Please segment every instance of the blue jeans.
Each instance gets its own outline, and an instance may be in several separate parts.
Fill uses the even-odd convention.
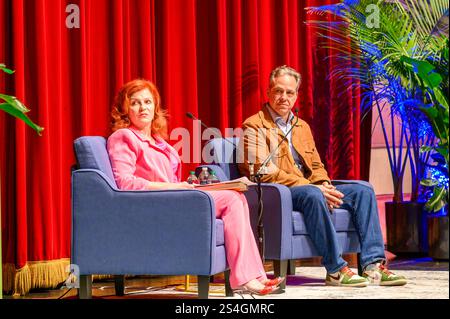
[[[342,257],[342,249],[338,241],[336,231],[330,217],[331,212],[328,209],[324,195],[318,187],[311,185],[291,187],[294,211],[295,210],[303,213],[306,227],[312,241],[319,255],[323,257],[322,263],[329,273],[335,273],[348,264]],[[352,219],[359,236],[361,246],[360,259],[360,263],[363,268],[370,264],[378,261],[385,260],[384,247],[384,243],[378,216],[377,204],[375,195],[371,187],[353,182],[348,184],[336,185],[337,190],[344,194],[343,203],[340,208],[348,210],[352,214]]]

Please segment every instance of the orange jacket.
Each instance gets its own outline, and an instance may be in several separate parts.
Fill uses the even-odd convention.
[[[267,166],[267,174],[262,176],[261,181],[267,183],[276,183],[283,184],[287,186],[297,186],[311,184],[320,184],[325,181],[331,181],[326,171],[315,146],[314,140],[309,125],[304,121],[299,119],[291,133],[293,146],[300,156],[302,160],[303,171],[298,169],[291,153],[288,141],[285,139]],[[254,163],[254,171],[257,172],[262,163],[283,138],[283,133],[274,122],[265,105],[261,111],[245,120],[242,126],[245,135],[240,139],[240,144],[238,147],[238,166],[241,174],[249,176],[249,162]],[[292,124],[296,123],[297,117],[293,117]]]

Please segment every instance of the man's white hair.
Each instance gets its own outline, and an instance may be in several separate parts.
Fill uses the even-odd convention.
[[[294,69],[288,66],[284,65],[278,67],[273,70],[272,71],[269,78],[269,88],[273,87],[275,78],[280,77],[278,76],[288,75],[294,77],[296,81],[297,85],[297,91],[301,83],[301,74]]]

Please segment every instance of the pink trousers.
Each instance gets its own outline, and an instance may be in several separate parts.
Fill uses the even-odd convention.
[[[267,278],[250,224],[248,205],[245,196],[241,193],[233,191],[210,191],[209,194],[213,197],[216,208],[216,217],[222,219],[224,224],[224,235],[226,255],[230,270],[230,284],[233,289],[242,285],[253,279],[264,280]]]

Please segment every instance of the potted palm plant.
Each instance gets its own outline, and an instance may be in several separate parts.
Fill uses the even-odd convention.
[[[386,203],[386,217],[388,249],[396,253],[407,252],[427,252],[426,217],[423,213],[424,192],[420,182],[426,171],[426,165],[431,155],[431,149],[426,147],[434,144],[435,137],[427,117],[418,107],[418,100],[423,106],[425,96],[415,73],[405,60],[409,59],[438,61],[443,49],[446,44],[444,35],[434,32],[448,12],[448,1],[444,0],[417,1],[411,0],[345,0],[338,4],[307,8],[309,14],[333,14],[335,19],[328,21],[308,21],[310,25],[317,27],[328,48],[333,52],[331,56],[336,62],[329,76],[341,80],[347,88],[352,89],[357,85],[363,93],[362,106],[364,110],[376,110],[381,125],[388,155],[394,189],[393,200]],[[394,125],[394,117],[400,121],[400,135],[389,139],[387,126],[382,116],[383,108],[389,108],[389,121]],[[410,201],[404,201],[403,179],[407,165],[411,168],[412,181]]]
[[[24,106],[16,97],[5,94],[0,93],[0,109],[13,116],[25,122],[29,126],[35,130],[38,135],[41,135],[43,128],[37,125],[29,119],[29,118],[25,113],[29,112],[29,109]],[[0,189],[0,300],[2,297],[3,292],[2,279],[2,253],[1,249],[2,247],[1,220],[1,187]],[[0,63],[0,70],[7,74],[13,74],[14,72],[6,67],[3,63]],[[0,188],[1,186],[1,171],[0,173]]]
[[[411,59],[405,59],[417,76],[424,95],[424,101],[428,103],[420,106],[420,110],[427,116],[431,125],[436,138],[436,143],[432,146],[423,146],[421,152],[432,152],[432,162],[428,164],[429,170],[429,176],[421,181],[422,185],[430,188],[429,196],[427,201],[425,207],[430,213],[428,220],[428,233],[429,255],[436,259],[449,259],[449,237],[448,208],[449,182],[449,98],[448,90],[449,88],[448,65],[449,59],[448,36],[447,39],[447,46],[442,48],[442,54],[439,61],[422,61]],[[432,63],[438,64],[436,68]]]

